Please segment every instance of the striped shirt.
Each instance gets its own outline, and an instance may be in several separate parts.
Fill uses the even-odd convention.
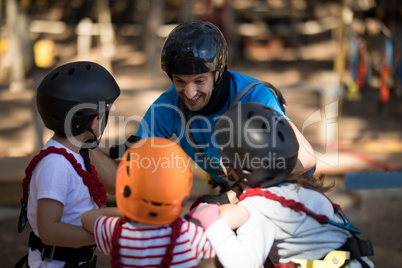
[[[127,222],[122,225],[121,235],[118,241],[120,248],[120,262],[123,267],[159,267],[166,252],[167,247],[170,243],[170,239],[172,231],[170,224],[166,225],[149,225],[133,222]],[[183,223],[172,254],[173,256],[170,267],[178,268],[181,267],[196,267],[202,259],[212,258],[216,255],[207,239],[202,228],[184,219]],[[116,223],[119,218],[113,217],[101,216],[95,222],[94,231],[96,242],[100,251],[109,256],[112,249],[112,238]]]

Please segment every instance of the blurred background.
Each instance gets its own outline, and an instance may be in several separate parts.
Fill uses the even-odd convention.
[[[377,267],[390,267],[402,263],[402,233],[400,229],[402,192],[402,96],[402,2],[397,0],[84,0],[0,0],[0,267],[12,267],[27,250],[28,229],[20,235],[17,231],[21,185],[25,169],[30,160],[50,137],[52,133],[44,128],[35,108],[35,89],[47,72],[58,66],[71,61],[84,60],[94,61],[106,67],[115,77],[122,90],[110,117],[101,146],[107,146],[122,142],[137,131],[139,122],[147,109],[158,96],[170,86],[170,80],[160,67],[160,51],[166,37],[177,24],[187,20],[198,19],[212,22],[220,28],[227,39],[229,50],[229,68],[271,83],[281,90],[287,102],[287,113],[313,146],[317,160],[317,174],[324,174],[328,181],[336,181],[337,189],[329,194],[333,201],[339,203],[354,225],[362,231],[361,238],[373,240],[375,255],[373,259]],[[204,171],[194,166],[195,181],[192,196],[214,192],[207,188]],[[101,258],[99,267],[108,267],[108,259]]]

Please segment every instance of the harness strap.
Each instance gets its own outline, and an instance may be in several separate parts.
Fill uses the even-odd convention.
[[[348,238],[343,246],[339,250],[349,251],[351,254],[351,259],[357,260],[361,263],[364,268],[369,267],[361,258],[364,256],[374,256],[372,244],[370,240],[360,240],[356,234],[360,232],[353,228],[350,224],[346,217],[342,214],[340,206],[334,203],[329,199],[336,213],[341,216],[341,217],[347,225],[343,225],[332,221],[325,215],[316,213],[307,208],[304,204],[291,199],[287,199],[281,196],[274,194],[269,191],[263,191],[259,188],[249,188],[239,197],[239,201],[241,201],[248,197],[261,196],[266,198],[272,200],[280,202],[282,206],[291,208],[296,211],[303,212],[307,215],[316,219],[319,223],[324,224],[331,224],[337,227],[345,229],[352,233],[352,237]]]
[[[120,262],[120,254],[119,249],[120,251],[120,244],[118,243],[119,237],[120,239],[122,229],[122,225],[126,223],[127,222],[127,218],[126,217],[122,217],[117,220],[112,236],[112,246],[110,254],[111,256],[111,264],[112,268],[116,268],[121,267]]]
[[[116,268],[121,267],[120,260],[120,245],[118,241],[121,236],[122,229],[122,225],[127,222],[127,217],[122,217],[117,220],[112,236],[112,247],[110,255],[111,255],[111,262],[112,268]],[[169,267],[172,261],[173,257],[173,250],[176,244],[177,239],[181,233],[181,227],[184,221],[180,218],[179,218],[170,225],[171,229],[170,244],[167,246],[165,254],[163,257],[160,267]]]
[[[184,115],[184,119],[182,116],[182,123],[185,133],[190,139],[191,142],[195,145],[194,147],[196,151],[201,157],[208,165],[210,167],[221,177],[225,176],[225,174],[213,165],[210,160],[199,147],[198,147],[190,130],[190,126],[188,126],[188,111],[185,106],[183,102],[179,99],[179,108],[183,115]]]
[[[279,263],[274,266],[274,268],[298,268],[301,266],[297,264],[292,262],[288,262],[290,263]]]
[[[20,268],[24,267],[24,264],[27,262],[28,258],[28,254],[24,255],[15,265],[14,268]],[[26,266],[27,267],[28,267],[28,263]]]
[[[239,201],[241,201],[248,197],[257,196],[262,196],[268,199],[280,202],[284,207],[288,207],[296,211],[303,212],[310,216],[314,218],[320,223],[322,224],[327,223],[328,219],[328,217],[327,216],[322,214],[318,214],[314,212],[309,209],[303,204],[294,200],[288,199],[285,198],[272,193],[268,191],[263,191],[259,188],[249,188],[251,189],[247,189],[245,193],[244,193],[239,197]]]
[[[69,153],[63,148],[57,148],[52,146],[43,150],[37,155],[32,159],[25,171],[25,177],[22,184],[23,192],[23,196],[21,200],[21,204],[27,204],[29,189],[29,184],[31,180],[33,170],[42,159],[48,155],[53,153],[62,155],[69,161],[76,171],[78,175],[82,177],[84,183],[87,187],[93,200],[98,206],[98,207],[102,207],[106,205],[107,198],[106,191],[103,184],[99,180],[98,175],[96,171],[94,166],[90,163],[90,172],[86,171],[82,167],[77,161],[73,155]]]
[[[248,85],[241,90],[235,97],[229,109],[236,105],[241,99],[250,89],[259,84],[262,84],[271,90],[278,100],[278,101],[283,112],[285,113],[286,101],[283,97],[282,93],[275,87],[272,84],[265,81],[258,81],[260,82],[255,82]]]
[[[183,223],[183,219],[179,218],[171,224],[171,230],[172,228],[170,239],[170,243],[167,248],[164,256],[162,260],[161,267],[169,267],[172,262],[173,256],[173,251],[176,244],[177,240],[181,233],[181,227]]]
[[[28,244],[31,249],[34,250],[38,249],[42,254],[42,261],[45,260],[49,261],[56,260],[63,261],[67,263],[78,265],[78,263],[83,262],[92,262],[95,256],[96,245],[85,246],[78,248],[62,247],[50,246],[46,245],[42,242],[40,238],[35,235],[33,231],[30,234],[29,244]]]
[[[319,223],[324,224],[330,224],[335,226],[346,230],[354,234],[358,234],[361,232],[354,228],[342,212],[340,206],[334,203],[329,199],[328,199],[332,205],[336,214],[340,216],[344,222],[344,225],[331,220],[325,215],[316,213],[312,211],[306,207],[301,203],[293,200],[289,200],[283,197],[278,196],[268,191],[263,191],[259,188],[250,188],[244,193],[240,197],[239,201],[240,201],[247,197],[256,196],[263,196],[269,199],[274,200],[280,202],[283,206],[288,207],[296,211],[303,212],[312,217],[316,219]]]

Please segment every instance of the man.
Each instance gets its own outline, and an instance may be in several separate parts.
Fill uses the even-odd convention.
[[[155,136],[169,139],[175,135],[184,151],[201,167],[210,175],[215,183],[220,185],[223,191],[228,190],[222,178],[223,174],[219,164],[220,156],[214,132],[215,123],[229,108],[240,91],[251,83],[260,82],[256,79],[236,72],[227,70],[227,59],[228,55],[226,41],[220,30],[212,23],[201,21],[190,21],[178,25],[168,36],[162,49],[161,58],[161,66],[173,82],[172,86],[157,99],[148,110],[142,120],[136,136],[142,138]],[[257,102],[270,107],[288,119],[284,114],[283,108],[270,88],[262,84],[256,84],[238,102]],[[311,170],[315,167],[316,162],[312,148],[294,124],[290,122],[300,144],[299,157],[296,169],[301,173]],[[114,176],[117,165],[104,157],[98,149],[92,153],[92,160],[102,176]]]

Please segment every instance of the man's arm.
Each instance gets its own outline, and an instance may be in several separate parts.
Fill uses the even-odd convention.
[[[112,159],[98,148],[92,149],[94,150],[89,150],[91,163],[95,166],[96,171],[97,170],[100,181],[103,183],[108,193],[114,195],[115,193],[115,179],[117,170],[118,162]]]
[[[314,155],[314,151],[312,147],[305,137],[303,135],[294,124],[293,122],[289,121],[288,121],[295,133],[297,140],[299,144],[298,160],[295,168],[295,172],[299,174],[305,173],[306,172],[310,170],[316,166],[316,159]]]

